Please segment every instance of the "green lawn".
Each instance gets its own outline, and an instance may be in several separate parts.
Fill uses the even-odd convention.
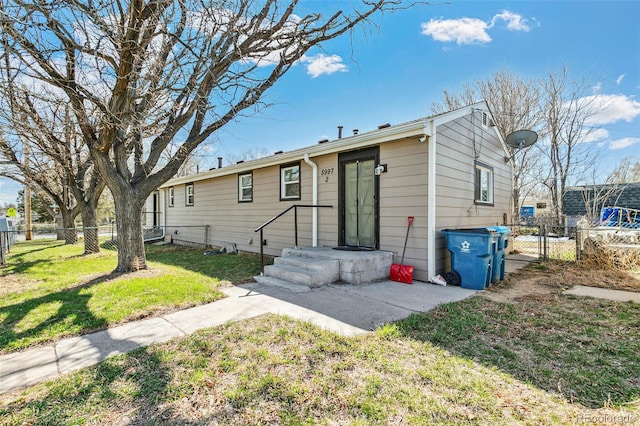
[[[482,297],[476,297],[457,303],[445,305],[427,314],[417,314],[398,324],[402,334],[420,341],[428,341],[454,354],[504,372],[520,380],[552,393],[558,393],[568,400],[592,408],[607,406],[623,406],[640,400],[640,305],[635,303],[618,303],[609,301],[551,294],[523,300],[516,304],[494,302]]]
[[[152,246],[148,248],[149,270],[121,276],[109,274],[117,262],[117,252],[107,250],[91,255],[82,255],[82,244],[68,245],[55,241],[38,241],[16,244],[0,272],[0,353],[10,352],[65,337],[90,332],[128,321],[217,300],[223,296],[218,287],[229,282],[243,282],[259,271],[259,259],[255,256],[229,255],[203,256],[203,250],[176,247]]]

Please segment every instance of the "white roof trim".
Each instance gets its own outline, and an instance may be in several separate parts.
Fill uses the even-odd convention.
[[[302,161],[306,153],[312,157],[366,147],[405,138],[418,138],[424,135],[431,136],[431,121],[434,128],[441,124],[449,122],[469,114],[475,109],[481,109],[490,113],[485,101],[437,115],[416,120],[352,136],[273,155],[256,160],[252,160],[201,173],[172,179],[160,186],[162,188],[229,175],[296,161]],[[505,150],[507,149],[505,143],[496,131]]]

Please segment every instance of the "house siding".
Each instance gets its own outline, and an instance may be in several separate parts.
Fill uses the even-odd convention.
[[[428,178],[427,151],[428,147],[427,143],[419,143],[417,138],[399,141],[382,145],[380,151],[380,164],[387,164],[387,173],[383,173],[380,177],[380,249],[394,252],[396,262],[400,262],[407,230],[408,216],[414,216],[414,221],[409,231],[404,263],[415,267],[414,278],[418,280],[427,280],[427,184]]]
[[[233,174],[195,182],[194,192],[195,198],[193,206],[186,206],[182,203],[167,209],[167,232],[171,234],[177,229],[180,237],[174,238],[184,242],[201,243],[202,229],[194,228],[190,231],[189,226],[209,225],[208,236],[208,243],[215,246],[222,246],[228,243],[235,243],[239,250],[248,251],[259,251],[259,234],[253,231],[257,227],[293,204],[311,204],[311,168],[301,162],[301,200],[280,201],[280,166],[275,166],[253,170],[253,201],[249,203],[245,202],[238,202],[238,174]],[[294,241],[293,211],[266,227],[263,238],[268,241],[264,253],[278,255],[282,248],[292,246]],[[299,212],[298,223],[299,245],[311,245],[310,237],[311,221],[309,212]],[[175,193],[184,195],[185,185],[176,185]]]
[[[482,127],[478,117],[466,116],[438,127],[436,173],[436,203],[437,207],[436,218],[436,271],[441,274],[451,269],[449,255],[446,249],[446,238],[440,231],[444,229],[481,227],[502,224],[504,220],[504,215],[510,212],[512,179],[511,165],[504,160],[505,153],[496,132],[491,128]],[[474,203],[475,165],[476,160],[493,168],[493,206]]]
[[[406,133],[398,133],[379,144],[374,133],[367,144],[347,145],[344,140],[329,142],[321,147],[311,147],[283,154],[282,165],[292,163],[293,155],[301,157],[308,148],[318,174],[318,204],[334,208],[318,208],[318,246],[335,246],[339,245],[339,154],[377,147],[380,164],[386,164],[387,171],[378,176],[379,202],[379,249],[394,252],[396,262],[400,262],[407,231],[407,216],[415,218],[409,233],[404,263],[414,266],[414,279],[425,281],[429,279],[428,178],[428,159],[429,145],[434,139],[420,143],[422,127]],[[300,158],[301,200],[280,201],[280,164],[276,164],[278,157],[274,156],[265,161],[234,167],[239,173],[217,169],[214,176],[194,178],[194,206],[184,206],[186,177],[170,182],[161,190],[165,192],[170,184],[175,189],[175,207],[166,206],[167,196],[163,197],[168,235],[181,242],[206,243],[216,246],[234,242],[241,251],[260,252],[259,234],[254,229],[294,204],[312,204],[312,167]],[[445,238],[439,231],[446,228],[473,227],[495,225],[503,222],[503,215],[511,209],[511,164],[505,162],[504,146],[493,128],[482,127],[476,110],[473,119],[468,115],[449,121],[437,127],[436,196],[436,272],[443,273],[449,269]],[[294,215],[292,210],[264,229],[264,253],[278,257],[283,248],[294,246]],[[474,200],[475,159],[493,168],[493,206],[475,205]],[[298,246],[312,246],[312,208],[298,209]],[[238,203],[238,174],[253,174],[253,201]],[[204,225],[208,225],[206,239],[202,236]]]

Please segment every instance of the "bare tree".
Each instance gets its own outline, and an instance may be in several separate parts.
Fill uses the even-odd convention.
[[[604,181],[599,177],[600,175],[595,168],[591,177],[592,182],[583,186],[581,191],[586,213],[586,219],[591,223],[596,223],[601,213],[602,208],[606,206],[617,206],[620,197],[631,183],[636,182],[640,182],[640,162],[637,157],[628,156],[622,159],[612,172],[608,175]]]
[[[585,185],[580,188],[586,214],[585,215],[586,220],[591,224],[596,223],[599,219],[602,208],[613,200],[615,205],[617,200],[624,191],[627,185],[623,183],[615,182],[610,176],[605,182],[595,183],[595,182],[589,185]]]
[[[542,183],[548,188],[552,205],[552,214],[556,223],[560,223],[562,208],[562,197],[571,179],[577,180],[594,167],[594,158],[591,154],[593,145],[587,143],[589,136],[595,129],[588,124],[590,119],[597,111],[597,106],[593,97],[587,95],[588,85],[583,81],[570,80],[567,69],[563,68],[560,72],[550,73],[542,85],[544,109],[544,137],[546,143],[539,145],[546,155],[548,160],[545,166],[547,172],[543,174]]]
[[[64,231],[58,235],[64,239],[66,244],[75,244],[77,240],[77,232],[75,228],[75,219],[79,214],[82,218],[85,249],[85,254],[99,252],[97,221],[97,205],[100,195],[105,187],[104,181],[100,178],[82,138],[72,120],[68,105],[48,100],[44,104],[51,109],[45,112],[37,106],[38,101],[33,99],[29,91],[16,85],[14,79],[6,78],[6,83],[0,90],[0,94],[9,101],[8,105],[4,105],[0,114],[4,137],[0,138],[0,154],[14,166],[13,170],[0,170],[0,175],[10,178],[30,187],[42,199],[51,199],[58,207],[62,221],[61,226]]]
[[[191,152],[238,115],[263,106],[263,95],[311,48],[348,32],[383,11],[408,6],[405,0],[363,0],[353,3],[348,12],[336,9],[325,16],[320,13],[307,13],[302,9],[311,5],[295,0],[285,2],[274,0],[164,0],[156,1],[132,0],[62,1],[49,3],[8,0],[1,5],[2,31],[9,41],[6,49],[15,72],[63,92],[68,99],[95,163],[114,197],[119,247],[117,271],[123,272],[146,268],[141,219],[145,199],[161,184],[174,176]],[[159,163],[163,152],[175,141],[181,141],[174,155],[164,164]],[[328,9],[345,4],[327,2]]]
[[[541,121],[541,95],[538,81],[534,79],[526,80],[504,69],[485,79],[463,85],[462,90],[457,95],[446,90],[443,92],[444,100],[440,103],[432,103],[432,112],[437,113],[462,107],[482,100],[486,101],[491,111],[496,126],[503,138],[517,130],[538,128]],[[519,221],[520,201],[535,185],[536,175],[533,171],[537,158],[537,152],[528,148],[520,150],[509,148],[513,159],[513,206],[512,217],[515,222]]]
[[[607,179],[608,181],[616,183],[625,183],[640,182],[640,157],[634,156],[629,156],[622,159],[618,165],[610,174]]]
[[[271,155],[271,152],[265,148],[257,149],[254,148],[245,150],[241,153],[235,153],[229,154],[226,158],[227,164],[235,164],[240,161],[248,161],[263,158]]]

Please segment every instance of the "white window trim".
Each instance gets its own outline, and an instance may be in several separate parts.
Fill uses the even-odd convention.
[[[190,183],[185,185],[185,205],[188,206],[193,206],[194,204],[195,198],[194,183]]]
[[[238,202],[252,202],[253,200],[253,175],[251,172],[249,173],[238,174]],[[243,186],[242,182],[242,178],[246,176],[250,176],[251,180],[251,184],[247,186]],[[244,194],[243,189],[247,189],[248,188],[252,189],[251,190],[251,194],[250,198],[244,198],[243,196]]]
[[[175,188],[173,187],[169,187],[168,190],[168,207],[174,207],[175,203]]]
[[[494,205],[494,175],[493,168],[485,164],[476,161],[474,169],[474,201],[476,204],[489,205]],[[486,185],[487,199],[483,200],[483,179],[486,175]]]
[[[300,163],[296,164],[293,164],[285,167],[281,167],[280,172],[280,200],[296,200],[301,198],[301,182]],[[298,180],[296,181],[285,182],[285,172],[294,168],[298,168]],[[286,196],[286,189],[288,185],[292,185],[297,183],[299,190],[298,195],[292,196]]]

